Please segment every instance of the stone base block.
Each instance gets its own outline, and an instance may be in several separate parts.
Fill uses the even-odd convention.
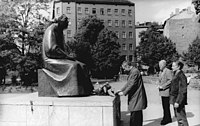
[[[120,126],[120,97],[100,96],[78,97],[64,97],[60,98],[54,97],[38,97],[38,93],[32,93],[30,94],[0,94],[1,99],[0,102],[0,125],[3,126]]]

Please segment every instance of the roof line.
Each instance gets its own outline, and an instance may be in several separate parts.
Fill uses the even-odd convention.
[[[56,0],[55,3],[64,2],[73,2],[85,4],[101,4],[116,5],[122,5],[135,6],[135,3],[131,2],[127,0],[120,0],[116,1],[116,0],[109,1],[103,0],[97,0],[99,1],[95,0]]]

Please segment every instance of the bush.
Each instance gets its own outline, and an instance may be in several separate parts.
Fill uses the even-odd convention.
[[[197,73],[198,70],[194,67],[190,67],[186,69],[183,71],[186,73]]]

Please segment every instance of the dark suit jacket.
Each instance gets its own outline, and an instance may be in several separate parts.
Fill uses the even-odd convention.
[[[126,85],[122,88],[122,93],[123,91],[124,95],[128,95],[128,107],[129,111],[137,111],[145,109],[147,106],[147,99],[145,90],[143,82],[142,77],[139,70],[133,67],[130,72],[128,77]]]
[[[187,79],[183,72],[184,71],[179,71],[179,72],[175,74],[172,80],[172,81],[170,89],[170,103],[172,104],[177,103],[181,106],[183,106],[187,104]]]

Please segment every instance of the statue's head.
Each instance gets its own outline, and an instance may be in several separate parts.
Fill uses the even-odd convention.
[[[56,22],[58,23],[58,25],[64,29],[66,29],[68,26],[69,21],[68,20],[67,16],[64,14],[63,14],[59,17],[58,18]]]
[[[194,8],[196,12],[196,14],[199,14],[200,12],[200,0],[192,0],[192,4],[194,5]]]

